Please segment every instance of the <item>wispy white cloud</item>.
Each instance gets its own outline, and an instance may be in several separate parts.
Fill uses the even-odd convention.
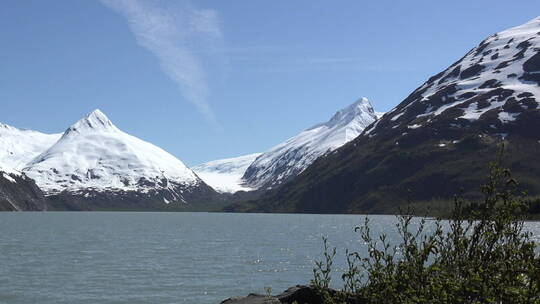
[[[263,72],[278,73],[305,72],[338,72],[342,71],[375,72],[399,72],[414,71],[415,68],[405,62],[388,62],[374,61],[370,55],[358,55],[353,53],[363,53],[360,51],[354,50],[350,50],[346,53],[334,52],[334,55],[321,54],[312,50],[308,47],[303,47],[284,45],[254,45],[230,46],[225,47],[200,50],[200,54],[216,55],[226,56],[227,61],[234,63],[236,68],[253,68],[259,73]]]
[[[195,105],[208,121],[218,126],[217,120],[208,100],[209,89],[204,69],[197,55],[198,50],[209,44],[222,44],[223,36],[217,12],[213,10],[203,9],[197,9],[184,2],[176,1],[174,7],[162,1],[142,0],[99,0],[102,4],[124,16],[139,45],[150,51],[158,58],[161,68],[178,86],[185,99]]]

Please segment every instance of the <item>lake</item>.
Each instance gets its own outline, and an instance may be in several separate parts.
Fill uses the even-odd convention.
[[[279,293],[290,286],[308,283],[312,277],[313,261],[322,257],[322,236],[328,236],[331,245],[341,248],[336,259],[336,267],[341,268],[344,264],[344,248],[358,249],[363,247],[354,229],[364,218],[358,215],[237,214],[225,213],[71,212],[0,213],[0,303],[192,303],[196,304],[217,303],[231,296],[246,295],[251,292],[265,293],[264,287],[271,287],[273,293]],[[370,216],[374,231],[393,231],[396,218],[392,216]],[[526,223],[536,236],[540,236],[540,222]]]

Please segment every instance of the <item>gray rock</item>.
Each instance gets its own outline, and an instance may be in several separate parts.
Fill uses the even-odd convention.
[[[315,290],[315,289],[309,286],[297,285],[298,286],[291,287],[276,297],[280,300],[281,303],[286,304],[291,304],[296,301],[299,304],[322,304],[322,300]]]
[[[279,295],[271,296],[256,294],[250,294],[246,297],[236,297],[225,300],[220,304],[294,304],[324,304],[323,300],[314,287],[302,285],[298,285],[289,288]],[[342,301],[349,304],[357,304],[362,303],[353,298],[347,298]],[[337,291],[333,289],[329,289],[328,291],[331,296],[336,295]]]
[[[235,297],[227,299],[221,302],[221,304],[281,304],[280,300],[276,297],[257,294],[249,294],[248,296],[244,297]]]

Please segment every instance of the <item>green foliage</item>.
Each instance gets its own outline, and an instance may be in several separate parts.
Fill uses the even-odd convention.
[[[501,168],[497,165],[491,165],[488,182],[481,188],[484,198],[480,203],[468,204],[459,196],[455,196],[453,213],[448,221],[437,219],[432,221],[425,218],[414,218],[409,210],[404,210],[397,218],[397,228],[400,238],[400,244],[396,246],[390,244],[385,234],[375,238],[371,232],[368,217],[362,226],[356,228],[367,247],[367,255],[346,251],[348,269],[342,276],[344,286],[341,291],[329,292],[331,266],[336,250],[329,251],[326,238],[324,242],[325,261],[316,263],[314,284],[324,298],[325,303],[540,303],[540,256],[535,253],[536,245],[524,227],[524,217],[534,205],[536,209],[537,200],[527,202],[522,199],[523,195],[517,192],[518,184],[511,176],[510,171]]]
[[[332,267],[334,258],[336,254],[336,249],[335,247],[331,249],[329,247],[327,238],[323,236],[324,252],[323,250],[324,260],[322,261],[316,261],[315,264],[316,267],[313,270],[314,278],[311,283],[319,293],[325,304],[326,303],[338,303],[334,301],[334,296],[330,292],[330,287]]]

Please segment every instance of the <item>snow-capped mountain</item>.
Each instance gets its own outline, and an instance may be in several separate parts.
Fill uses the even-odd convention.
[[[482,132],[493,133],[507,133],[508,124],[517,120],[529,118],[531,111],[539,108],[538,98],[540,94],[540,75],[538,71],[540,67],[540,16],[523,25],[500,32],[489,37],[444,71],[432,77],[376,124],[365,132],[375,137],[379,130],[393,130],[397,133],[403,125],[410,130],[427,127],[475,128]]]
[[[460,193],[470,200],[481,199],[480,187],[486,180],[489,164],[500,160],[501,144],[504,143],[503,166],[511,169],[512,176],[521,182],[519,186],[533,196],[540,194],[540,78],[540,16],[524,24],[490,36],[445,70],[431,77],[397,106],[371,125],[357,138],[309,167],[304,174],[260,200],[251,211],[336,213],[366,212],[383,213],[396,211],[398,206],[411,200],[429,205],[452,200],[455,194]]]
[[[256,153],[238,157],[216,160],[208,162],[192,167],[192,170],[204,181],[218,192],[227,193],[233,193],[239,191],[249,191],[254,189],[242,185],[242,177],[246,170],[261,153]]]
[[[91,113],[68,128],[57,142],[35,158],[24,167],[23,172],[34,180],[47,195],[54,195],[64,192],[77,195],[91,196],[97,193],[118,193],[122,195],[132,192],[146,194],[150,196],[158,193],[163,202],[188,202],[187,196],[198,188],[208,186],[201,181],[194,172],[185,166],[183,162],[160,148],[126,133],[117,128],[101,111],[96,110]]]
[[[16,128],[5,124],[0,123],[0,161],[5,166],[20,170],[34,158],[50,147],[60,138],[62,134],[46,134],[36,131]]]
[[[243,185],[250,188],[270,188],[280,184],[299,174],[319,157],[340,147],[355,138],[367,127],[377,119],[376,113],[367,98],[362,98],[334,114],[330,120],[324,123],[318,124],[304,131],[282,143],[272,148],[258,157],[247,169],[243,177]]]

